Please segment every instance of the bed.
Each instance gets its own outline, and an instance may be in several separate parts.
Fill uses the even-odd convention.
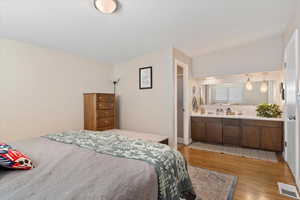
[[[72,131],[70,132],[52,134],[42,137],[16,142],[11,144],[17,149],[29,155],[36,164],[34,169],[27,171],[16,171],[0,168],[0,200],[40,200],[44,199],[55,200],[134,200],[165,200],[196,199],[193,190],[184,161],[179,152],[173,150],[166,145],[148,142],[138,139],[128,138],[130,137],[111,131],[102,132],[84,131]]]
[[[133,139],[143,140],[145,141],[155,143],[160,143],[168,145],[169,144],[169,140],[167,136],[164,136],[155,134],[140,132],[133,131],[129,130],[119,129],[111,129],[113,130],[103,131],[101,132],[109,132],[124,136]]]

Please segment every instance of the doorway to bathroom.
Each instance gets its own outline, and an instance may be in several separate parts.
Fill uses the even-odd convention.
[[[178,143],[183,143],[184,133],[184,94],[184,90],[185,90],[184,86],[184,82],[183,77],[184,79],[183,69],[182,67],[178,65],[177,68],[177,133]]]
[[[188,65],[177,60],[175,60],[174,70],[175,90],[175,110],[174,137],[174,141],[177,148],[177,143],[185,144],[188,145],[189,137],[189,119],[188,98]]]

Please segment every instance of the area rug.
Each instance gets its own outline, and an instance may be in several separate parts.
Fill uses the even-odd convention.
[[[252,149],[236,147],[227,146],[219,145],[208,144],[199,142],[198,142],[191,144],[189,147],[196,149],[209,151],[223,153],[233,155],[250,158],[261,160],[269,161],[274,162],[278,162],[278,160],[276,154],[277,153],[267,151]]]
[[[197,200],[231,200],[233,199],[233,195],[236,187],[237,181],[237,177],[235,176],[220,173],[196,167],[190,166],[188,166],[188,168],[192,183],[197,196]]]

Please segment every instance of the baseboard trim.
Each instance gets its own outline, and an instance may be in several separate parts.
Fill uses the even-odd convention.
[[[184,143],[184,139],[180,137],[178,137],[177,140],[178,143],[183,144]]]
[[[177,141],[179,144],[184,144],[184,138],[180,137],[179,138],[178,136]],[[189,144],[193,143],[192,142],[192,140],[190,137],[189,139]]]
[[[289,170],[292,175],[293,178],[299,193],[300,193],[300,180],[298,180],[298,179],[294,173],[292,171],[288,163],[285,159],[284,157],[284,161],[288,167]]]

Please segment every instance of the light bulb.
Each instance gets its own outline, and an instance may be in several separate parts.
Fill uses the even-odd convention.
[[[268,85],[266,81],[263,81],[260,88],[261,93],[266,93],[268,90]]]
[[[250,78],[248,78],[246,85],[246,89],[249,91],[253,90],[253,86],[251,82],[250,83]]]

